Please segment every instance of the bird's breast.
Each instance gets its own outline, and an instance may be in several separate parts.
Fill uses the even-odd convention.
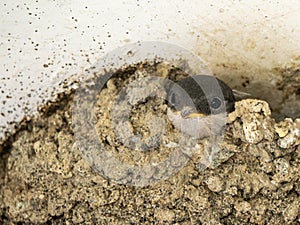
[[[225,113],[214,115],[201,116],[197,117],[183,118],[181,114],[179,113],[174,112],[169,108],[168,107],[167,114],[168,118],[174,126],[175,128],[188,135],[200,139],[221,133],[222,129],[226,123],[226,115]]]

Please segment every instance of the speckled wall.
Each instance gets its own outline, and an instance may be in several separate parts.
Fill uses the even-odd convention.
[[[51,1],[47,0],[25,1],[15,1],[5,0],[1,2],[0,13],[1,17],[0,27],[1,31],[0,42],[0,77],[1,81],[0,88],[1,93],[0,98],[0,141],[4,137],[4,133],[13,129],[14,123],[19,121],[25,116],[36,112],[37,107],[59,92],[63,90],[72,79],[77,79],[84,74],[84,69],[90,67],[106,53],[120,46],[138,41],[157,40],[178,44],[200,56],[208,63],[211,71],[219,76],[223,76],[230,84],[236,87],[241,87],[250,80],[262,81],[271,85],[281,78],[275,75],[273,69],[299,59],[300,46],[299,42],[300,32],[300,21],[299,16],[300,2],[295,0],[287,1],[221,1],[168,1],[98,1],[94,0],[80,1]],[[240,77],[232,80],[231,77]]]

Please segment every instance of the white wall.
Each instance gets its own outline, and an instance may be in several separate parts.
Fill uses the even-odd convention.
[[[107,52],[119,46],[137,41],[160,40],[175,43],[190,50],[199,55],[210,65],[210,69],[218,75],[226,77],[231,76],[231,85],[238,85],[236,77],[241,75],[269,81],[275,78],[271,73],[273,67],[280,66],[300,55],[300,1],[293,0],[265,1],[261,0],[247,1],[226,0],[222,1],[215,0],[191,1],[170,0],[156,1],[130,1],[120,0],[106,1],[96,0],[74,1],[67,0],[63,1],[38,0],[34,1],[20,1],[2,0],[0,4],[0,106],[1,110],[0,121],[0,138],[3,137],[3,132],[11,127],[7,122],[18,121],[26,114],[34,113],[37,106],[51,97],[53,90],[59,91],[58,83],[73,76],[81,75],[84,69],[92,65]],[[48,67],[43,66],[48,63]]]

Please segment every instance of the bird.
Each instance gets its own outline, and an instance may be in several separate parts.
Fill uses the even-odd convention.
[[[200,139],[221,133],[226,123],[226,116],[235,109],[234,107],[236,99],[233,90],[223,81],[212,75],[193,75],[182,79],[169,85],[167,89],[167,114],[168,118],[175,128],[188,135]]]

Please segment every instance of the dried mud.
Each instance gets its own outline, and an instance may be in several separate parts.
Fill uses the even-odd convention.
[[[3,147],[0,159],[0,223],[5,224],[19,223],[26,224],[174,224],[300,224],[300,119],[286,119],[277,123],[272,116],[269,106],[264,100],[246,99],[236,103],[236,110],[229,115],[225,134],[220,146],[220,150],[208,168],[200,170],[204,149],[210,144],[208,139],[197,142],[198,148],[186,165],[168,179],[156,182],[144,187],[119,184],[103,177],[84,159],[76,144],[72,127],[72,101],[75,93],[62,96],[56,104],[51,104],[40,117],[32,119],[16,136],[10,146]],[[144,141],[151,136],[147,122],[156,115],[165,121],[166,131],[160,140],[164,145],[155,148],[151,151],[137,151],[125,148],[115,136],[111,121],[110,110],[113,106],[113,97],[120,88],[136,78],[137,73],[133,68],[124,72],[123,76],[116,77],[109,82],[101,92],[95,111],[97,121],[96,128],[102,141],[106,143],[112,153],[126,163],[139,164],[154,163],[168,156],[172,150],[167,145],[176,141],[180,133],[172,127],[166,116],[166,104],[160,99],[152,99],[134,108],[130,119],[133,129],[141,133]],[[157,64],[154,69],[150,67],[142,70],[175,80],[182,78],[184,74],[173,69],[164,70]],[[157,173],[146,174],[155,177]],[[169,165],[175,167],[179,165]]]

